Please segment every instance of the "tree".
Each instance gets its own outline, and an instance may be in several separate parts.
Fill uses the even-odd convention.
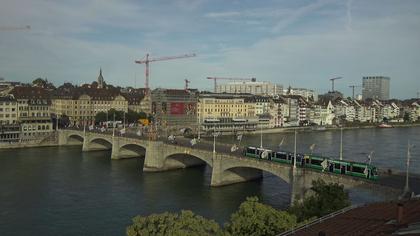
[[[349,197],[348,192],[344,191],[344,186],[336,183],[332,184],[327,184],[321,179],[312,182],[311,190],[315,193],[311,196],[304,198],[303,202],[296,202],[289,208],[289,212],[296,215],[298,222],[299,222],[315,217],[320,217],[341,209],[350,205]]]
[[[229,222],[225,226],[226,231],[232,235],[275,235],[289,229],[293,228],[296,224],[296,217],[285,211],[278,211],[270,206],[259,203],[257,197],[251,197],[246,199],[246,201],[241,204],[237,212],[232,214]]]
[[[98,112],[95,116],[95,123],[98,123],[107,121],[107,113],[105,112]]]
[[[170,213],[166,212],[161,214],[153,214],[149,216],[137,216],[133,218],[133,224],[127,227],[126,232],[128,236],[153,235],[172,235],[176,236],[191,235],[195,235],[199,236],[206,235],[223,235],[224,233],[218,224],[213,220],[209,220],[190,211],[181,211],[181,213]]]
[[[405,112],[403,118],[404,122],[409,122],[410,120],[410,114],[407,112]]]

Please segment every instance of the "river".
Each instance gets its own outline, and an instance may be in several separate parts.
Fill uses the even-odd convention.
[[[265,203],[279,209],[285,209],[289,202],[289,186],[282,180],[270,174],[264,173],[264,179],[217,188],[210,187],[211,169],[205,166],[158,173],[142,173],[143,159],[111,160],[109,151],[103,151],[82,153],[80,145],[75,147],[59,147],[0,150],[0,235],[124,235],[126,226],[130,224],[131,218],[138,214],[145,215],[167,211],[178,211],[182,209],[191,209],[196,213],[216,220],[223,224],[247,196],[257,196]],[[373,163],[384,169],[389,168],[401,171],[405,170],[406,147],[408,139],[418,146],[412,150],[411,172],[420,173],[420,126],[411,128],[344,130],[344,155],[345,159],[365,160],[367,153],[374,149]],[[298,133],[298,150],[303,152],[308,151],[311,144],[316,143],[315,152],[338,156],[340,131]],[[277,146],[281,139],[285,138],[282,148],[293,150],[293,134],[263,134],[263,146]],[[382,200],[383,196],[372,194],[362,190],[351,190],[350,195],[353,203],[361,203]],[[259,146],[260,142],[260,135],[248,135],[243,138],[242,143]],[[235,142],[232,137],[218,137],[218,141]]]

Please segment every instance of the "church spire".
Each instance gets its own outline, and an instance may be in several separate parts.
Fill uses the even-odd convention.
[[[105,83],[104,79],[102,75],[102,70],[100,67],[100,71],[97,81],[98,79],[97,83],[98,81],[98,88],[102,89],[103,88],[105,87]]]

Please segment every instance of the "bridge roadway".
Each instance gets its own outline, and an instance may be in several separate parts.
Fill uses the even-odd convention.
[[[69,130],[67,129],[58,131],[58,141],[59,145],[83,145],[82,151],[108,150],[112,150],[111,159],[118,159],[143,156],[145,157],[143,171],[148,172],[164,171],[206,164],[212,168],[211,182],[211,186],[221,186],[262,178],[263,171],[270,173],[280,178],[289,184],[291,193],[291,201],[302,199],[309,191],[312,181],[320,178],[329,183],[336,183],[343,184],[345,188],[349,188],[360,187],[375,194],[381,192],[390,199],[393,199],[401,193],[401,189],[382,183],[374,182],[364,179],[349,176],[333,174],[326,172],[320,172],[303,168],[294,168],[290,165],[244,157],[241,148],[231,153],[231,145],[216,143],[216,152],[213,154],[213,142],[203,140],[192,147],[189,139],[177,137],[176,143],[169,142],[166,137],[161,137],[156,140],[150,140],[146,137],[139,136],[133,133],[127,133],[122,136],[117,135],[113,136],[111,132],[85,132],[78,130]]]

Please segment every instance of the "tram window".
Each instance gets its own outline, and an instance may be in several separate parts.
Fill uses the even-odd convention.
[[[364,169],[366,168],[355,166],[353,166],[353,168],[352,172],[363,173],[364,173]]]
[[[339,163],[335,163],[334,166],[335,169],[340,169],[340,164]]]
[[[312,159],[311,160],[311,164],[314,165],[319,165],[320,166],[322,162],[322,160]]]
[[[255,149],[248,148],[247,152],[251,154],[255,154],[256,149],[255,151]]]
[[[276,153],[276,156],[277,158],[286,160],[287,158],[287,154],[283,153]]]
[[[346,166],[347,171],[351,171],[351,166],[349,165]]]

